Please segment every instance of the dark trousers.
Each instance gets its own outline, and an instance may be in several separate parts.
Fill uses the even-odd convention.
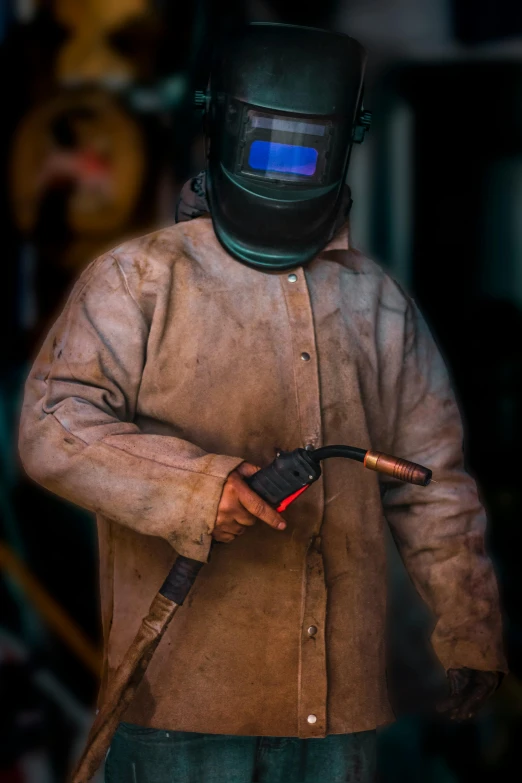
[[[311,739],[217,735],[182,732],[170,732],[121,723],[114,737],[105,765],[105,783],[374,783],[376,762],[376,731],[370,731]]]

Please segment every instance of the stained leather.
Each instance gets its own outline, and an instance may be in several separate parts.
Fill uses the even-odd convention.
[[[389,523],[414,584],[434,613],[433,645],[443,667],[505,670],[496,580],[484,547],[485,517],[474,482],[463,467],[461,420],[444,364],[417,306],[380,267],[349,246],[345,228],[307,268],[272,274],[246,267],[230,257],[216,240],[209,217],[201,217],[126,243],[95,261],[80,278],[64,311],[46,339],[27,382],[20,433],[20,453],[28,474],[52,491],[97,513],[105,668],[99,703],[177,553],[206,561],[221,492],[228,474],[244,459],[263,466],[273,459],[275,450],[340,443],[392,453],[431,467],[437,482],[425,488],[385,479],[348,460],[325,461],[323,477],[286,511],[287,530],[275,531],[260,522],[230,545],[219,545],[160,643],[124,719],[140,726],[192,732],[309,737],[368,730],[394,719],[387,698],[385,670],[385,526]]]
[[[154,598],[148,613],[144,619],[135,637],[110,683],[110,687],[106,692],[102,707],[99,711],[91,728],[86,746],[72,777],[72,783],[85,783],[93,777],[105,757],[111,741],[123,715],[135,696],[146,670],[174,615],[178,609],[178,605],[158,593]]]

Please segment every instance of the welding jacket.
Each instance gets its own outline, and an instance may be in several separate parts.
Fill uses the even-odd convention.
[[[337,459],[323,462],[323,476],[286,511],[287,529],[279,532],[260,522],[229,545],[218,545],[161,643],[125,719],[146,727],[209,733],[311,737],[371,729],[393,718],[387,697],[385,667],[385,525],[389,524],[414,584],[435,615],[432,645],[443,666],[505,671],[496,580],[484,547],[485,518],[473,479],[464,471],[461,420],[442,359],[413,300],[377,265],[349,246],[346,226],[306,268],[271,273],[250,268],[231,258],[217,241],[208,215],[126,243],[95,261],[83,273],[36,360],[26,386],[20,437],[21,458],[29,475],[50,490],[96,513],[99,532],[101,599],[104,637],[104,672],[99,701],[178,553],[206,561],[224,482],[242,459],[264,466],[274,458],[275,450],[340,443],[392,453],[432,468],[436,482],[426,488],[383,478],[352,461]]]

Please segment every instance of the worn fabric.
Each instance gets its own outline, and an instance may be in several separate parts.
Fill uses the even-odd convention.
[[[121,723],[115,735],[105,764],[105,783],[376,783],[376,731],[351,734],[331,735],[325,738],[307,739],[272,737],[233,736],[182,732],[170,732]]]
[[[496,581],[484,547],[485,518],[473,480],[463,469],[461,420],[441,356],[414,302],[377,265],[349,246],[345,228],[307,268],[269,273],[246,267],[229,256],[217,241],[209,217],[199,217],[124,244],[95,261],[82,276],[36,360],[26,386],[20,433],[20,451],[27,473],[50,490],[96,512],[99,532],[101,597],[105,644],[104,683],[113,676],[177,553],[206,561],[220,497],[227,476],[243,459],[263,466],[273,459],[275,450],[340,443],[396,454],[432,468],[436,482],[425,488],[385,479],[352,461],[335,459],[323,462],[323,477],[284,512],[289,526],[281,533],[260,522],[229,545],[218,545],[160,644],[125,719],[146,727],[205,733],[309,738],[368,730],[394,719],[387,700],[385,666],[385,524],[391,527],[411,577],[435,615],[432,644],[444,667],[504,670]]]

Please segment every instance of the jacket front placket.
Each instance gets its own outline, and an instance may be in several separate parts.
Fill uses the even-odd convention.
[[[327,727],[327,680],[325,634],[326,608],[327,598],[320,542],[320,533],[324,508],[324,496],[321,480],[308,491],[314,499],[312,517],[306,515],[309,537],[303,565],[301,601],[301,629],[298,682],[298,736],[305,738],[326,736]],[[293,365],[301,439],[300,447],[317,448],[322,442],[320,392],[318,359],[312,307],[304,268],[298,269],[280,276],[287,309],[293,358]]]

